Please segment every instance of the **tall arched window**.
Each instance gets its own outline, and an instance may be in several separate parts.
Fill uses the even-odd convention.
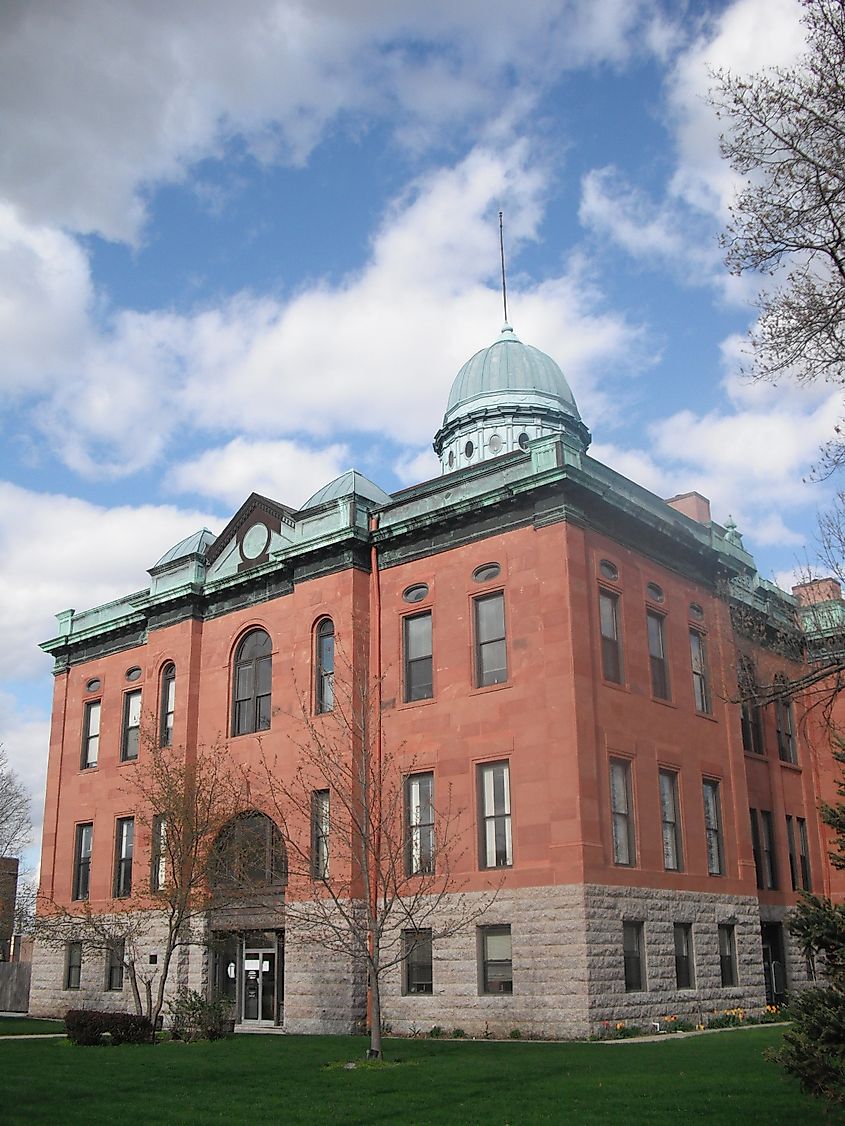
[[[263,629],[255,629],[244,637],[236,651],[233,682],[232,735],[237,735],[270,729],[271,716],[272,644],[269,635]]]
[[[214,845],[209,861],[209,883],[213,890],[230,889],[234,888],[244,893],[260,888],[283,886],[287,881],[286,851],[281,833],[271,818],[258,811],[248,811],[238,815],[223,828]]]
[[[160,703],[159,726],[159,743],[161,747],[172,747],[175,710],[175,683],[176,671],[175,666],[171,661],[162,668],[159,699]]]
[[[782,673],[774,677],[774,689],[777,694],[774,701],[777,744],[780,759],[791,764],[797,764],[797,753],[793,707],[787,679]]]
[[[334,627],[331,619],[326,618],[320,621],[316,629],[315,644],[315,712],[319,714],[331,712],[334,701]]]

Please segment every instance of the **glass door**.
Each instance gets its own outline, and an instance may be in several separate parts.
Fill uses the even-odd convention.
[[[276,950],[245,948],[243,962],[243,1011],[242,1018],[244,1022],[257,1022],[273,1024],[275,1020],[276,994]]]

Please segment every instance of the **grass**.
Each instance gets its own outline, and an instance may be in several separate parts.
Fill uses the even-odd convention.
[[[154,1122],[159,1126],[224,1122],[274,1123],[390,1124],[535,1124],[681,1124],[685,1121],[706,1121],[709,1125],[754,1122],[801,1124],[830,1123],[824,1105],[802,1094],[797,1084],[761,1056],[765,1049],[778,1043],[782,1029],[760,1028],[645,1044],[563,1044],[412,1040],[387,1040],[385,1055],[395,1066],[344,1069],[339,1063],[363,1060],[366,1040],[348,1037],[242,1037],[213,1043],[81,1048],[56,1040],[7,1042],[0,1049],[3,1123],[104,1123],[116,1120]]]
[[[11,1036],[19,1036],[54,1033],[63,1033],[65,1029],[64,1022],[60,1020],[45,1020],[26,1017],[0,1017],[0,1037]]]

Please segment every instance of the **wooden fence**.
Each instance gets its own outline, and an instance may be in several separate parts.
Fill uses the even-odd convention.
[[[0,1011],[11,1012],[28,1012],[29,1000],[31,973],[31,963],[25,962],[0,962]]]

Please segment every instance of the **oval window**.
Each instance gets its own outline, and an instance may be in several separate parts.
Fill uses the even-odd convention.
[[[617,581],[619,576],[618,569],[614,563],[606,559],[600,560],[599,570],[602,577],[611,581]]]
[[[100,690],[101,686],[101,680],[98,678],[93,678],[86,683],[86,692],[96,692]]]
[[[498,577],[501,572],[501,566],[497,563],[488,563],[477,568],[473,573],[473,579],[477,582],[485,582],[490,581]]]
[[[704,619],[704,612],[702,607],[697,603],[690,603],[689,610],[690,617],[700,621]]]
[[[454,465],[455,458],[454,451],[450,450],[448,456],[448,464],[451,469]]]
[[[465,445],[464,451],[467,458],[472,458],[474,451],[474,445],[472,441],[467,441]]]
[[[490,451],[494,454],[498,454],[501,451],[503,444],[502,438],[497,434],[493,434],[488,443]]]
[[[664,601],[664,592],[660,586],[652,582],[653,583],[648,583],[646,589],[647,597],[654,602],[661,603]]]
[[[142,671],[140,667],[135,666],[127,670],[126,675],[126,679],[130,681],[136,681],[141,677]]]
[[[527,451],[530,439],[526,432],[522,432],[518,438],[518,442],[519,448]]]
[[[429,586],[423,583],[410,586],[404,592],[402,598],[409,603],[417,603],[425,599],[429,593]]]

